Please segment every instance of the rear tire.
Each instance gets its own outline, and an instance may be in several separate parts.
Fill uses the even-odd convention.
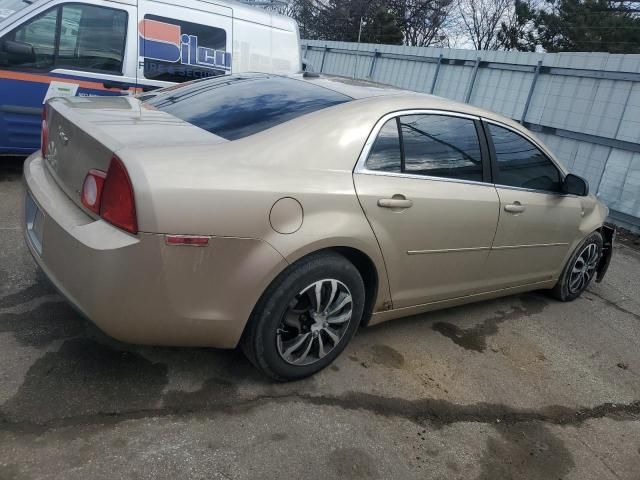
[[[341,255],[334,252],[322,252],[306,257],[290,266],[276,278],[263,295],[254,310],[242,340],[243,351],[252,363],[266,375],[278,381],[287,381],[305,378],[325,368],[342,352],[355,333],[362,319],[365,300],[365,287],[359,272],[351,262]]]
[[[551,295],[555,298],[564,302],[571,301],[579,297],[596,275],[596,270],[602,254],[603,244],[603,238],[599,232],[593,232],[579,245],[571,256],[564,269],[557,283],[551,291]]]

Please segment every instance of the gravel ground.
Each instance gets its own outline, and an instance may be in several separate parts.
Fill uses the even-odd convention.
[[[58,296],[36,267],[23,243],[19,219],[23,191],[19,162],[3,159],[0,175],[0,479],[59,478],[63,479],[162,478],[244,479],[307,478],[493,479],[506,478],[555,479],[640,479],[640,256],[632,236],[617,246],[608,277],[573,303],[561,304],[540,293],[513,296],[405,319],[362,330],[334,365],[312,378],[291,384],[273,384],[258,374],[238,351],[141,347],[113,341],[80,316]]]

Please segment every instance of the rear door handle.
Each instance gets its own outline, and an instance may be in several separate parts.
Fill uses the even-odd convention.
[[[507,212],[512,213],[521,213],[525,211],[526,209],[527,208],[518,201],[516,201],[512,204],[508,204],[504,206],[504,210]]]
[[[379,199],[377,203],[378,206],[384,208],[399,209],[403,209],[410,208],[413,204],[413,200],[407,199],[402,195],[395,195],[391,198],[387,198]]]

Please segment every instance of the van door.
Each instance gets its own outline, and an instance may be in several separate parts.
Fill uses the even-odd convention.
[[[233,9],[209,3],[186,0],[179,6],[147,0],[140,0],[138,11],[138,25],[139,51],[137,76],[139,85],[144,91],[196,79],[230,74],[232,69],[232,21]]]
[[[131,0],[132,5],[99,0],[87,2],[50,2],[35,10],[18,24],[0,33],[0,153],[31,153],[40,146],[40,120],[43,102],[54,96],[71,96],[118,95],[133,93],[136,83],[135,62],[130,61],[137,55],[136,42],[127,42],[127,38],[135,38],[136,24],[135,0]]]

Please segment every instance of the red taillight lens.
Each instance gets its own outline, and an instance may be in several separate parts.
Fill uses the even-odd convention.
[[[118,157],[114,155],[111,160],[102,189],[100,205],[100,217],[116,226],[134,234],[138,231],[135,207],[134,193],[130,179],[123,163]]]
[[[82,204],[96,214],[100,214],[101,197],[106,174],[104,171],[91,169],[88,173],[84,180],[81,198]]]
[[[46,103],[43,107],[41,118],[41,151],[43,157],[47,155],[48,135],[47,109]]]

